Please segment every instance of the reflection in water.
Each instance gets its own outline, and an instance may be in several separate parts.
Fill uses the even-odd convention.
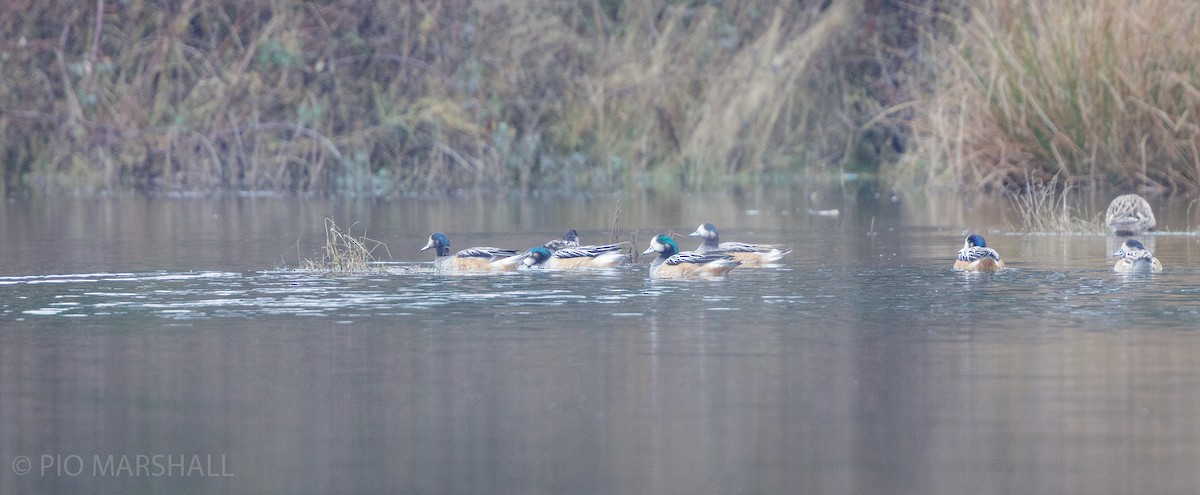
[[[317,206],[280,200],[206,201],[101,200],[0,210],[7,259],[0,277],[0,458],[9,467],[19,455],[32,458],[34,474],[0,474],[0,492],[305,492],[698,493],[777,492],[887,493],[1194,492],[1200,485],[1200,426],[1198,334],[1194,329],[1200,281],[1195,238],[1172,234],[1153,238],[1168,272],[1141,276],[1114,275],[1106,236],[1006,236],[1003,225],[987,236],[1013,268],[998,274],[961,274],[949,270],[963,233],[959,223],[915,228],[895,212],[873,215],[850,203],[836,219],[799,215],[807,201],[784,197],[668,199],[666,208],[648,208],[646,200],[624,201],[623,231],[689,230],[703,218],[744,237],[796,247],[777,270],[735,270],[726,281],[648,281],[645,265],[591,273],[543,272],[461,277],[435,275],[417,249],[434,229],[452,230],[481,244],[520,247],[578,227],[585,242],[603,242],[613,223],[611,209],[566,201],[567,218],[536,204],[491,205],[435,201]],[[323,216],[363,219],[368,235],[388,242],[393,256],[382,273],[335,278],[281,268],[320,243]],[[43,455],[223,455],[230,477],[91,476],[51,476],[39,472]]]

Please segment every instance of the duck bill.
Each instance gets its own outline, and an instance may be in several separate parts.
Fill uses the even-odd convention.
[[[424,251],[434,247],[434,243],[435,244],[433,239],[430,239],[425,246],[420,249],[420,251]]]
[[[698,228],[697,230],[687,235],[690,237],[701,237],[702,235],[701,231]]]
[[[653,246],[651,246],[641,253],[643,255],[649,254],[654,252],[656,251]]]

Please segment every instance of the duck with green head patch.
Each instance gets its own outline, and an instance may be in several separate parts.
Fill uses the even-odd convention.
[[[724,276],[731,270],[742,263],[726,253],[719,251],[704,253],[694,251],[680,252],[676,240],[665,234],[660,234],[651,239],[650,247],[642,253],[643,255],[657,252],[658,256],[652,261],[649,270],[650,278],[680,278],[719,277]]]
[[[629,256],[623,249],[628,243],[622,242],[613,244],[570,247],[552,251],[544,246],[539,246],[529,250],[523,264],[529,268],[564,269],[602,269],[615,268],[629,262]]]
[[[701,253],[720,251],[726,253],[742,263],[746,267],[755,267],[774,266],[786,255],[793,251],[781,245],[756,244],[737,242],[720,242],[719,233],[714,225],[710,223],[704,223],[688,236],[693,237],[698,237],[702,238],[702,243],[695,251]]]
[[[438,232],[430,236],[427,243],[420,251],[435,249],[434,267],[438,273],[453,272],[492,272],[513,271],[517,269],[526,255],[518,253],[514,250],[489,247],[474,247],[462,250],[452,255],[450,251],[450,242],[444,233]]]
[[[1124,242],[1122,247],[1112,255],[1120,258],[1113,267],[1114,271],[1124,273],[1134,273],[1161,272],[1163,269],[1161,262],[1148,250],[1144,246],[1141,242],[1135,239],[1129,239]]]
[[[959,250],[954,265],[954,270],[990,272],[1003,270],[1005,266],[997,251],[987,246],[984,238],[977,234],[972,234],[967,237],[963,248]]]

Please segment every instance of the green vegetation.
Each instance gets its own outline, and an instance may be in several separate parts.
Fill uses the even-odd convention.
[[[1029,170],[1042,179],[1057,175],[1065,185],[1082,180],[1107,181],[1123,187],[1200,188],[1200,128],[1197,121],[1200,104],[1197,64],[1200,59],[1200,33],[1194,28],[1200,17],[1200,4],[1189,0],[1149,2],[1105,0],[1059,4],[1030,0],[982,0],[962,19],[950,19],[958,32],[957,42],[937,44],[936,56],[947,61],[938,71],[936,86],[914,122],[920,132],[919,151],[906,157],[901,170],[921,184],[951,183],[979,187],[1021,183]]]
[[[1020,183],[1025,171],[1070,182],[1089,177],[1165,187],[1200,187],[1195,63],[1200,46],[1194,27],[1200,8],[1189,0],[1165,0],[1152,5],[1104,0],[1049,7],[1030,0],[923,0],[802,0],[781,6],[778,2],[497,0],[489,2],[370,0],[325,4],[283,0],[42,2],[14,0],[0,4],[0,146],[5,190],[104,191],[269,191],[379,195],[471,189],[609,190],[640,186],[699,188],[846,171],[875,174],[901,184],[987,186]]]

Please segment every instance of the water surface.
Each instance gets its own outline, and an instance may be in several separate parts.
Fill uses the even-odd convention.
[[[1110,272],[1117,240],[1101,235],[1017,235],[1004,200],[891,199],[867,194],[819,195],[798,191],[705,196],[490,199],[469,197],[373,202],[267,198],[14,200],[0,206],[0,484],[0,492],[330,493],[972,493],[1119,492],[1192,493],[1200,489],[1200,339],[1200,250],[1179,202],[1164,202],[1158,217],[1172,232],[1145,238],[1168,269],[1160,275],[1124,276]],[[726,280],[664,283],[646,279],[646,263],[606,273],[540,272],[490,276],[438,276],[430,272],[431,254],[417,251],[432,230],[446,231],[456,249],[479,245],[527,248],[576,227],[586,243],[636,238],[639,250],[662,228],[685,234],[705,220],[717,224],[726,240],[786,243],[797,250],[774,270],[737,269]],[[326,216],[388,245],[379,272],[335,277],[296,269],[301,258],[318,256]],[[169,455],[219,460],[217,468],[181,475],[95,473],[93,457]],[[948,268],[967,230],[982,232],[1013,268],[997,275],[963,275]],[[838,217],[808,215],[808,209],[834,209]],[[30,472],[18,474],[21,455],[31,460]],[[71,454],[87,464],[74,475]]]

